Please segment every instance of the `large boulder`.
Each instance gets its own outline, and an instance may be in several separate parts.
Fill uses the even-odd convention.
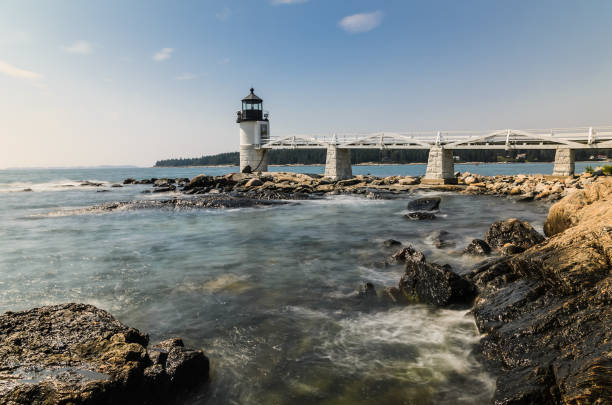
[[[572,226],[576,225],[582,218],[584,212],[583,208],[595,202],[599,204],[605,204],[609,206],[612,199],[612,178],[603,178],[591,186],[584,189],[575,191],[556,203],[550,208],[549,213],[544,226],[544,232],[549,237],[562,232]]]
[[[479,330],[487,335],[481,340],[481,350],[485,358],[498,362],[502,371],[498,379],[494,402],[501,404],[599,404],[608,403],[612,395],[612,310],[612,226],[612,211],[610,203],[600,185],[595,184],[585,189],[585,196],[600,193],[603,197],[573,211],[573,218],[578,218],[574,225],[522,253],[488,261],[476,267],[468,277],[477,285],[479,292],[473,311]],[[576,201],[569,195],[562,206],[570,206]],[[557,215],[552,207],[549,215]]]
[[[427,263],[425,257],[422,253],[410,248],[404,251],[406,265],[405,273],[399,283],[399,289],[403,296],[410,301],[415,301],[422,302],[439,306],[446,306],[452,304],[467,304],[473,300],[475,293],[475,289],[472,283],[453,271],[450,265],[441,265],[434,263]]]
[[[37,308],[21,312],[7,312],[0,316],[0,404],[102,404],[119,403],[142,404],[163,404],[175,400],[177,395],[181,395],[206,383],[209,377],[209,362],[202,351],[185,349],[182,345],[148,348],[148,336],[119,322],[107,312],[90,305],[72,303]]]
[[[200,188],[209,187],[215,185],[215,178],[211,176],[208,176],[204,174],[200,174],[191,179],[191,181],[185,186],[185,190],[187,190],[195,188]]]
[[[438,210],[441,201],[441,197],[429,197],[425,198],[420,198],[410,201],[407,206],[407,209],[413,211],[431,211]]]
[[[544,236],[537,232],[528,222],[520,221],[516,218],[512,218],[504,221],[497,221],[491,225],[485,236],[485,240],[491,248],[500,248],[509,243],[521,248],[525,249],[542,242],[545,240]]]

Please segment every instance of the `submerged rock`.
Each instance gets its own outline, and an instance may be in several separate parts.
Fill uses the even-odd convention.
[[[481,341],[482,354],[488,359],[497,362],[502,372],[498,379],[494,402],[498,404],[608,404],[612,395],[612,299],[612,226],[612,211],[610,201],[605,197],[574,211],[576,223],[542,243],[513,256],[490,260],[475,268],[468,277],[477,285],[480,294],[475,303],[473,311],[479,331],[488,334]],[[551,222],[555,223],[555,210],[551,209]],[[612,182],[609,182],[607,191],[612,191]],[[599,192],[591,189],[585,193]]]
[[[545,237],[539,233],[527,222],[523,222],[513,218],[506,220],[493,223],[485,235],[485,240],[491,248],[500,248],[506,244],[510,243],[520,248],[527,249],[535,245],[544,241]]]
[[[359,297],[366,298],[377,297],[377,295],[375,287],[371,282],[365,282],[360,285],[359,289],[358,294]]]
[[[119,322],[107,312],[90,305],[80,304],[64,304],[38,308],[21,312],[8,312],[0,316],[0,404],[102,404],[119,403],[142,404],[165,404],[207,382],[209,377],[209,362],[203,352],[185,349],[182,345],[148,347],[148,336]]]
[[[421,198],[410,201],[407,206],[407,210],[418,211],[431,211],[438,210],[441,201],[441,197],[429,197],[425,198]]]
[[[439,230],[433,232],[430,236],[433,243],[436,248],[441,249],[454,246],[455,242],[449,240],[449,232],[444,230]]]
[[[384,247],[394,247],[401,246],[402,244],[402,243],[396,240],[392,239],[388,239],[383,242]]]

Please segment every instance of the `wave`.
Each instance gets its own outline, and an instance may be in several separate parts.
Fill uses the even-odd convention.
[[[320,355],[339,367],[376,378],[384,377],[401,380],[417,384],[427,384],[446,381],[451,375],[468,375],[492,393],[495,381],[484,372],[472,354],[473,348],[480,338],[472,319],[468,317],[468,311],[444,310],[432,310],[426,307],[415,305],[406,308],[356,316],[338,320],[340,330],[332,335],[322,337],[322,343],[318,349]]]
[[[26,191],[39,192],[52,192],[76,190],[89,190],[110,187],[113,183],[107,181],[94,179],[78,181],[66,179],[40,183],[28,182],[22,182],[0,183],[0,193],[22,192]]]

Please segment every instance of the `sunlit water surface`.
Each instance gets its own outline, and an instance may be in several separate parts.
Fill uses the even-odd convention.
[[[203,348],[212,361],[212,382],[207,393],[195,400],[198,404],[469,404],[488,402],[496,383],[474,356],[474,348],[480,337],[467,310],[437,309],[420,305],[392,308],[376,307],[356,297],[360,283],[370,281],[379,288],[397,285],[403,267],[380,265],[393,251],[381,243],[391,237],[425,251],[428,260],[451,264],[458,272],[466,272],[478,261],[457,254],[471,239],[482,236],[493,221],[514,216],[529,221],[540,231],[547,207],[539,204],[523,204],[500,198],[443,193],[440,213],[435,221],[408,221],[403,218],[407,199],[380,201],[354,197],[338,197],[265,208],[172,211],[166,210],[139,210],[103,214],[61,215],[65,210],[112,201],[169,197],[140,194],[150,186],[108,187],[126,177],[189,177],[202,172],[220,174],[232,168],[194,168],[186,169],[96,169],[0,171],[0,311],[25,309],[41,305],[74,301],[90,303],[110,311],[123,322],[149,333],[153,342],[172,336],[182,336],[188,345]],[[454,247],[436,249],[429,235],[438,230],[447,230]],[[80,186],[80,179],[105,182],[103,187]],[[406,174],[397,169],[415,166],[386,166],[384,170]],[[382,167],[359,167],[359,171],[374,172]]]

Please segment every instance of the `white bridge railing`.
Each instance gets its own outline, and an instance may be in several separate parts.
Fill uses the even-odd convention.
[[[554,149],[560,147],[576,149],[603,148],[612,148],[612,126],[600,127],[557,128],[549,129],[531,129],[523,130],[509,129],[485,131],[441,131],[437,132],[429,131],[360,133],[345,133],[326,135],[293,135],[278,137],[272,137],[260,148],[269,149],[313,149],[326,148],[333,145],[339,148],[354,149],[428,149],[434,146],[438,146],[450,149]]]

